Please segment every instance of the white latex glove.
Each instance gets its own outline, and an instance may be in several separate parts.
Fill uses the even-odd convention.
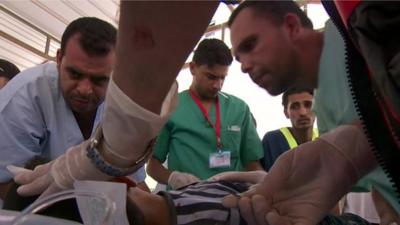
[[[15,176],[17,174],[23,172],[28,172],[33,171],[25,168],[12,165],[8,165],[7,167],[6,165],[7,170]]]
[[[111,178],[97,169],[86,155],[86,149],[90,141],[86,141],[78,145],[70,148],[62,155],[55,160],[43,165],[38,166],[33,170],[24,170],[16,171],[14,170],[15,174],[14,178],[15,182],[21,185],[16,191],[22,196],[29,196],[41,194],[41,197],[58,191],[72,188],[75,180],[95,179],[96,180],[107,180]]]
[[[25,192],[29,192],[28,196],[33,195],[37,195],[43,192],[52,182],[52,177],[47,175],[50,174],[51,167],[54,162],[55,161],[51,161],[51,162],[44,164],[36,166],[33,170],[26,169],[24,168],[11,165],[8,165],[7,168],[14,176],[14,181],[18,184],[22,185],[18,190],[22,189],[22,195],[24,196]],[[26,184],[32,184],[27,187],[21,187]],[[52,187],[53,190],[56,187]]]
[[[108,151],[114,160],[124,161],[128,164],[133,161],[137,160],[137,156],[141,156],[146,149],[150,140],[154,138],[167,120],[169,115],[173,110],[177,103],[177,83],[173,84],[163,103],[160,115],[155,114],[148,111],[135,103],[126,96],[111,79],[107,93],[105,113],[103,119],[103,128],[104,138],[103,142],[110,147]],[[39,166],[32,171],[21,171],[16,174],[14,178],[15,182],[22,185],[17,190],[20,195],[25,196],[37,195],[43,193],[41,197],[57,191],[72,188],[73,184],[75,180],[97,180],[102,181],[112,179],[109,176],[99,171],[86,156],[86,151],[89,141],[86,141],[78,145],[71,147],[62,155],[52,162]]]
[[[213,176],[208,179],[210,181],[222,181],[220,180],[228,181],[245,182],[254,184],[262,181],[267,173],[267,172],[259,170],[257,171],[250,171],[244,172],[232,171],[224,172],[217,174]]]
[[[182,187],[195,183],[200,181],[200,179],[193,175],[188,173],[184,173],[176,171],[173,171],[170,175],[168,179],[168,184],[172,189],[176,190]]]
[[[279,225],[315,225],[326,215],[343,195],[348,192],[358,179],[377,166],[375,159],[363,132],[354,126],[346,125],[337,128],[333,131],[322,136],[317,140],[300,145],[296,150],[287,151],[279,157],[263,181],[238,197],[230,195],[223,200],[223,204],[228,207],[238,207],[242,216],[249,225],[264,225],[268,224]]]

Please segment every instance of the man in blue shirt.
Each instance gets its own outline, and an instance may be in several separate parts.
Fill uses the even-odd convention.
[[[3,194],[7,191],[8,183],[13,176],[5,169],[8,164],[23,166],[34,158],[39,156],[51,161],[64,153],[67,149],[88,139],[101,118],[103,107],[102,103],[104,99],[110,75],[114,66],[115,58],[116,29],[110,24],[96,18],[79,18],[68,25],[62,37],[61,46],[57,53],[56,63],[47,63],[26,70],[16,76],[2,91],[0,97],[0,152],[1,156],[0,163],[0,193]],[[144,170],[142,170],[138,181],[144,180]]]

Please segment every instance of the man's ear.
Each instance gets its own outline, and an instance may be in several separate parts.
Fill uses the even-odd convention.
[[[192,62],[189,63],[189,68],[192,75],[195,75],[195,71],[197,66],[196,63]]]
[[[58,68],[61,64],[61,63],[63,55],[60,48],[59,50],[58,48],[56,55],[56,61]]]
[[[289,116],[287,111],[287,107],[284,107],[284,111],[283,109],[285,117],[288,119],[289,119]]]
[[[301,32],[302,25],[299,17],[296,15],[292,13],[289,13],[285,15],[283,25],[284,23],[284,27],[287,31],[289,35],[289,36],[292,40],[296,40],[298,39]]]

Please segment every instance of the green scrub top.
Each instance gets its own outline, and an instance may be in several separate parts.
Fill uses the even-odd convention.
[[[246,103],[238,98],[229,94],[221,93],[218,95],[220,107],[221,129],[221,136],[222,150],[230,152],[230,167],[210,168],[209,163],[210,154],[218,152],[216,136],[214,128],[208,123],[201,111],[191,97],[188,90],[179,93],[179,104],[176,111],[171,117],[158,136],[153,157],[164,163],[168,156],[168,169],[172,171],[177,171],[190,173],[201,179],[206,179],[216,174],[226,171],[243,171],[246,165],[253,161],[257,161],[263,157],[262,145],[254,124],[250,110]],[[215,109],[215,104],[212,104],[209,114],[210,120],[214,125],[216,120]]]
[[[355,109],[348,82],[345,61],[345,48],[343,39],[332,22],[328,21],[326,24],[324,34],[324,47],[321,56],[318,80],[318,87],[314,95],[314,104],[313,109],[316,115],[318,122],[318,129],[321,134],[325,133],[335,128],[340,125],[347,124],[359,119]],[[400,206],[396,197],[396,193],[386,174],[383,171],[381,167],[379,167],[362,178],[352,190],[355,192],[363,192],[370,191],[372,186],[376,189],[388,200],[398,213],[400,213]]]

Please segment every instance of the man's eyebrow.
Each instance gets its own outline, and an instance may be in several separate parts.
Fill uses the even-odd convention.
[[[207,77],[208,76],[215,77],[217,78],[218,76],[210,72],[206,72]]]
[[[93,75],[94,74],[90,74],[88,75],[90,79],[96,79],[94,80],[103,79],[108,79],[111,77],[103,74],[99,74]]]
[[[246,49],[245,45],[252,41],[253,41],[257,38],[256,35],[251,35],[247,37],[242,40],[239,44],[234,52],[235,59],[238,61],[240,61],[240,56],[239,58],[238,53],[243,52],[245,52],[245,47]]]
[[[82,76],[84,75],[85,74],[79,71],[73,67],[69,66],[67,66],[66,69],[70,72],[75,73],[81,76]]]
[[[79,71],[73,67],[68,66],[65,68],[71,72],[78,74],[80,76],[90,76],[88,77],[97,79],[99,78],[102,79],[106,79],[107,77],[107,80],[109,76],[108,76],[104,74],[96,74],[86,73]]]
[[[297,105],[301,103],[299,101],[295,101],[293,102],[289,102],[290,107],[292,105],[296,105],[297,103]]]
[[[254,33],[253,35],[251,35],[243,39],[239,44],[237,48],[238,53],[239,52],[242,51],[246,48],[245,45],[257,39],[257,37]]]

